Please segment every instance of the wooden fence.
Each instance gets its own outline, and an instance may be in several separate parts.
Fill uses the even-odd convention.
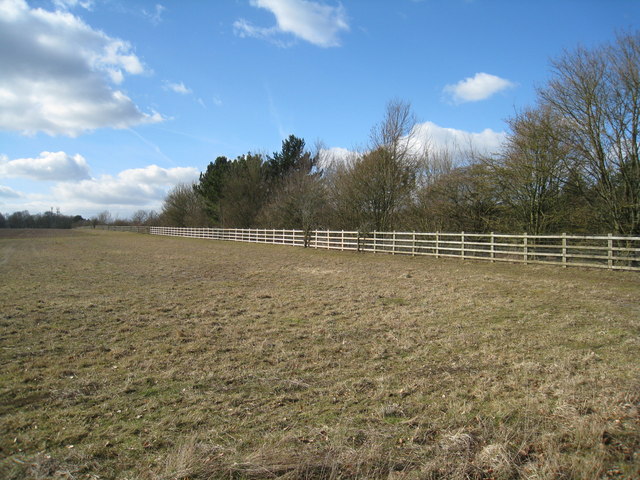
[[[244,242],[275,244],[334,250],[397,254],[417,256],[428,256],[483,260],[494,262],[512,262],[528,264],[550,264],[566,267],[573,266],[640,271],[640,237],[606,235],[584,236],[562,234],[558,235],[514,235],[490,233],[480,234],[463,232],[459,233],[381,232],[372,232],[317,230],[305,234],[303,230],[279,229],[236,229],[202,228],[150,227],[100,226],[109,230],[128,231],[160,235]]]

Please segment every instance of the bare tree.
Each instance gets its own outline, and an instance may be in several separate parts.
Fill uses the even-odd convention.
[[[370,133],[371,151],[382,149],[387,151],[393,161],[406,162],[415,158],[416,151],[418,150],[418,142],[414,132],[414,128],[417,122],[416,117],[412,110],[410,103],[395,98],[387,103],[383,120],[378,124],[373,127]]]
[[[561,126],[549,108],[542,108],[525,110],[509,120],[511,131],[501,154],[484,158],[484,163],[493,174],[496,183],[500,187],[502,202],[509,210],[509,218],[513,219],[514,227],[535,234],[542,233],[558,225],[562,216],[562,190],[567,178],[567,165],[565,161],[569,151],[560,132]]]
[[[203,199],[194,189],[192,184],[186,184],[182,183],[177,185],[169,191],[164,201],[160,218],[160,222],[168,226],[183,227],[204,227],[209,225],[209,221],[206,213]]]
[[[416,136],[420,137],[418,147],[416,148],[417,174],[416,184],[418,189],[426,188],[436,182],[442,177],[450,174],[455,169],[475,158],[475,153],[470,149],[464,149],[456,143],[450,143],[446,145],[438,146],[433,146],[430,139],[418,133]]]
[[[496,185],[492,174],[484,164],[472,161],[467,161],[466,165],[453,168],[449,171],[441,174],[417,190],[409,213],[406,217],[406,222],[409,227],[423,231],[442,231],[455,232],[459,231],[482,232],[490,230],[497,225],[500,211]]]
[[[589,199],[594,207],[600,209],[604,218],[615,231],[624,234],[640,234],[640,32],[619,36],[614,44],[591,50],[580,48],[563,56],[553,63],[553,76],[547,87],[540,91],[541,98],[563,121],[565,140],[570,145],[574,162],[596,195],[597,199]]]
[[[409,103],[395,100],[387,104],[384,119],[372,129],[370,137],[370,146],[365,153],[334,168],[330,183],[336,218],[341,226],[366,230],[389,230],[397,223],[402,211],[406,209],[415,187],[418,168],[418,145],[414,128],[416,121]]]
[[[147,210],[141,209],[134,212],[131,217],[130,223],[134,225],[152,225],[158,221],[158,213],[153,210]]]
[[[105,210],[94,216],[90,220],[92,227],[94,228],[98,225],[107,225],[113,223],[113,217],[109,211]]]

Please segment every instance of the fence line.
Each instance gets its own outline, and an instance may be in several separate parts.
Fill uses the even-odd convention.
[[[321,249],[410,255],[483,260],[494,262],[509,262],[529,264],[548,264],[566,267],[573,266],[640,271],[640,237],[605,235],[530,235],[526,233],[516,235],[491,233],[401,232],[364,232],[340,230],[316,230],[309,232],[293,229],[241,229],[117,226],[97,226],[103,229],[172,236],[243,242],[276,244]]]

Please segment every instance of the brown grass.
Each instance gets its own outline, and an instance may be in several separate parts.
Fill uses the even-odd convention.
[[[278,246],[231,243],[96,231],[76,231],[62,235],[32,234],[0,239],[0,478],[300,479],[557,479],[638,478],[640,439],[640,274],[334,252]]]

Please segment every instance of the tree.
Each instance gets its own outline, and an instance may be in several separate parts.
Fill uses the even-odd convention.
[[[107,225],[113,223],[113,218],[110,212],[105,210],[101,212],[95,216],[91,217],[90,221],[93,228],[94,228],[98,225]]]
[[[203,200],[195,191],[192,184],[187,184],[181,183],[172,188],[165,198],[160,216],[160,221],[163,225],[178,227],[204,227],[209,225]]]
[[[318,227],[324,214],[326,206],[326,193],[322,176],[323,172],[318,166],[320,147],[313,154],[305,149],[305,141],[292,135],[282,142],[282,152],[276,152],[266,165],[269,193],[267,201],[259,216],[259,223],[267,226],[285,228],[300,228],[304,230],[307,237],[311,230]]]
[[[10,228],[35,228],[35,223],[33,217],[27,210],[22,211],[17,211],[8,216],[7,221],[7,226]]]
[[[304,139],[291,135],[287,139],[282,142],[282,147],[280,152],[274,152],[273,156],[268,159],[266,165],[266,173],[269,179],[282,180],[286,178],[291,172],[303,170],[308,172],[313,166],[313,160],[309,152],[305,151],[305,143]]]
[[[334,183],[335,193],[334,197],[337,202],[337,209],[345,227],[351,228],[356,227],[362,230],[370,230],[385,231],[393,228],[413,189],[415,182],[415,171],[394,160],[391,153],[383,148],[379,148],[358,158],[351,164],[338,169]]]
[[[263,209],[260,215],[260,224],[276,228],[302,228],[307,235],[320,225],[325,214],[327,201],[325,186],[320,172],[307,173],[302,170],[291,174],[282,181],[277,191],[270,197],[269,202]]]
[[[0,228],[6,228],[7,226],[7,224],[5,216],[1,213],[0,214]]]
[[[248,153],[237,158],[230,164],[224,178],[219,205],[221,225],[226,228],[249,228],[257,226],[257,217],[264,204],[267,192],[266,173],[262,155]]]
[[[591,50],[580,48],[563,56],[552,63],[553,76],[547,86],[539,92],[541,100],[561,119],[566,142],[570,147],[572,160],[583,176],[585,183],[597,198],[587,198],[594,208],[598,208],[603,218],[616,233],[636,235],[640,234],[640,32],[619,36],[614,44]]]
[[[383,149],[387,151],[391,159],[396,162],[415,162],[418,151],[419,144],[417,136],[415,134],[415,127],[417,120],[412,110],[410,103],[398,99],[394,99],[387,103],[383,120],[372,128],[370,134],[371,150]]]
[[[456,167],[460,166],[459,157],[461,157],[462,152],[454,145],[433,149],[427,145],[423,150],[422,154],[418,160],[418,172],[416,182],[418,188],[425,187],[436,182],[440,177],[450,174]]]
[[[420,154],[414,128],[415,118],[408,103],[395,100],[388,103],[383,121],[372,129],[370,137],[370,149],[365,153],[343,164],[334,167],[331,182],[332,195],[335,217],[343,227],[382,231],[393,229],[408,206],[416,185]]]
[[[523,230],[533,234],[539,234],[558,227],[562,220],[562,191],[567,178],[567,165],[565,161],[569,151],[565,143],[561,140],[564,136],[560,134],[561,126],[548,108],[526,109],[508,121],[511,131],[501,154],[483,159],[493,175],[496,182],[500,188],[501,200],[507,211],[512,228]]]
[[[148,210],[140,209],[133,213],[129,222],[132,225],[140,226],[141,225],[152,225],[158,221],[158,213],[153,210]]]
[[[490,173],[484,164],[473,163],[466,166],[455,168],[450,173],[439,176],[435,181],[424,186],[417,192],[415,202],[412,208],[412,227],[422,231],[475,232],[484,232],[489,231],[497,224],[500,211],[497,195],[497,189]]]
[[[209,163],[205,172],[200,174],[199,183],[194,185],[194,190],[203,198],[206,211],[213,223],[217,225],[221,223],[220,203],[222,196],[222,191],[224,186],[225,176],[228,171],[231,162],[224,156],[218,156],[214,162]]]

